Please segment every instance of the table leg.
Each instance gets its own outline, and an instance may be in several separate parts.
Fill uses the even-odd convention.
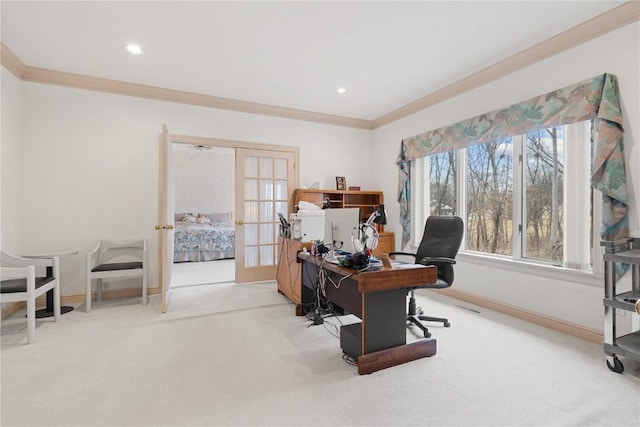
[[[46,308],[42,309],[36,311],[36,318],[45,318],[54,316],[54,300],[53,302],[54,294],[54,290],[49,290],[46,294]],[[71,306],[61,306],[61,314],[67,313],[73,310],[75,308]]]
[[[46,308],[42,309],[36,311],[36,318],[45,318],[54,316],[54,293],[53,289],[46,292]],[[72,306],[61,306],[61,314],[68,313],[74,309]],[[48,278],[51,277],[53,273],[51,266],[46,268]],[[60,278],[57,279],[60,280]]]

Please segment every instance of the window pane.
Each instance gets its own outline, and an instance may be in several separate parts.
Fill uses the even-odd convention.
[[[280,213],[286,218],[284,219],[288,219],[289,215],[288,214],[288,203],[286,202],[276,202],[275,205],[275,211],[276,213]]]
[[[260,249],[260,265],[263,266],[273,265],[275,264],[274,259],[275,251],[275,247],[271,245],[267,245],[269,246],[261,246]]]
[[[276,242],[276,236],[274,224],[260,224],[260,231],[259,244],[272,244]]]
[[[258,222],[258,212],[259,214],[258,207],[259,207],[258,202],[245,201],[244,206],[245,207],[244,214],[244,223],[254,223]]]
[[[273,166],[273,159],[271,158],[266,157],[262,157],[260,158],[259,167],[259,176],[262,178],[273,178],[274,167]]]
[[[469,147],[466,151],[468,176],[467,185],[467,248],[476,251],[507,255],[511,255],[512,251],[513,222],[512,217],[513,180],[512,167],[513,163],[512,154],[512,139],[507,139]]]
[[[451,215],[455,214],[456,198],[456,151],[452,151],[438,154],[429,157],[430,167],[430,215]]]
[[[256,177],[258,176],[258,157],[246,156],[245,159],[245,176],[249,176]]]
[[[275,220],[274,217],[274,213],[273,211],[274,207],[274,203],[272,202],[260,202],[260,222],[272,222]]]
[[[271,180],[260,180],[259,184],[260,188],[260,200],[272,200],[273,198],[273,194],[274,190],[273,185],[273,181]]]
[[[252,247],[245,247],[245,259],[244,266],[247,267],[254,267],[258,266],[258,250],[259,248],[255,246],[250,246]]]
[[[557,127],[530,132],[525,136],[526,144],[524,153],[525,163],[525,180],[524,185],[525,199],[523,224],[526,224],[523,245],[523,257],[557,261],[561,266],[563,259],[563,231],[562,227],[564,210],[563,198],[564,156],[564,127]]]
[[[276,157],[275,162],[274,178],[287,180],[286,179],[288,178],[287,173],[288,175],[288,163],[287,159],[277,158]]]
[[[288,182],[285,180],[276,180],[275,183],[275,192],[274,197],[275,199],[286,200],[288,199],[287,188],[288,190]]]
[[[258,237],[258,224],[244,224],[244,241],[245,245],[257,245],[259,240]]]
[[[244,189],[244,199],[250,199],[257,200],[258,198],[258,180],[254,179],[245,179],[244,184],[245,182]]]

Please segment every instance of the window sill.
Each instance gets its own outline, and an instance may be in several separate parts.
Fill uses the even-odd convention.
[[[474,264],[493,267],[525,274],[528,274],[577,283],[602,288],[604,281],[603,276],[589,272],[580,271],[566,268],[519,261],[470,252],[464,252],[462,251],[457,254],[457,259]]]

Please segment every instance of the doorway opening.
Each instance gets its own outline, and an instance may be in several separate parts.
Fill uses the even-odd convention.
[[[187,143],[173,142],[173,170],[175,230],[174,237],[173,271],[170,288],[232,282],[235,282],[235,253],[236,249],[235,230],[235,148]]]

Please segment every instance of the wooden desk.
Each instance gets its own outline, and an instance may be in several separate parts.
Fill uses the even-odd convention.
[[[297,261],[297,253],[302,250],[302,244],[299,240],[282,237],[278,237],[278,263],[276,277],[278,292],[283,294],[291,301],[295,304],[295,312],[298,317],[304,315],[302,303],[301,274],[300,264]]]
[[[427,338],[408,344],[406,342],[406,298],[407,288],[436,281],[437,272],[434,266],[407,265],[407,268],[380,269],[376,271],[356,273],[347,278],[355,270],[324,262],[322,258],[299,252],[298,259],[302,264],[302,303],[310,303],[317,284],[318,271],[323,268],[336,285],[343,278],[338,288],[328,280],[324,287],[325,296],[333,303],[360,318],[361,322],[341,327],[340,341],[342,350],[351,357],[357,360],[359,374],[367,374],[386,368],[436,354],[436,339]]]

